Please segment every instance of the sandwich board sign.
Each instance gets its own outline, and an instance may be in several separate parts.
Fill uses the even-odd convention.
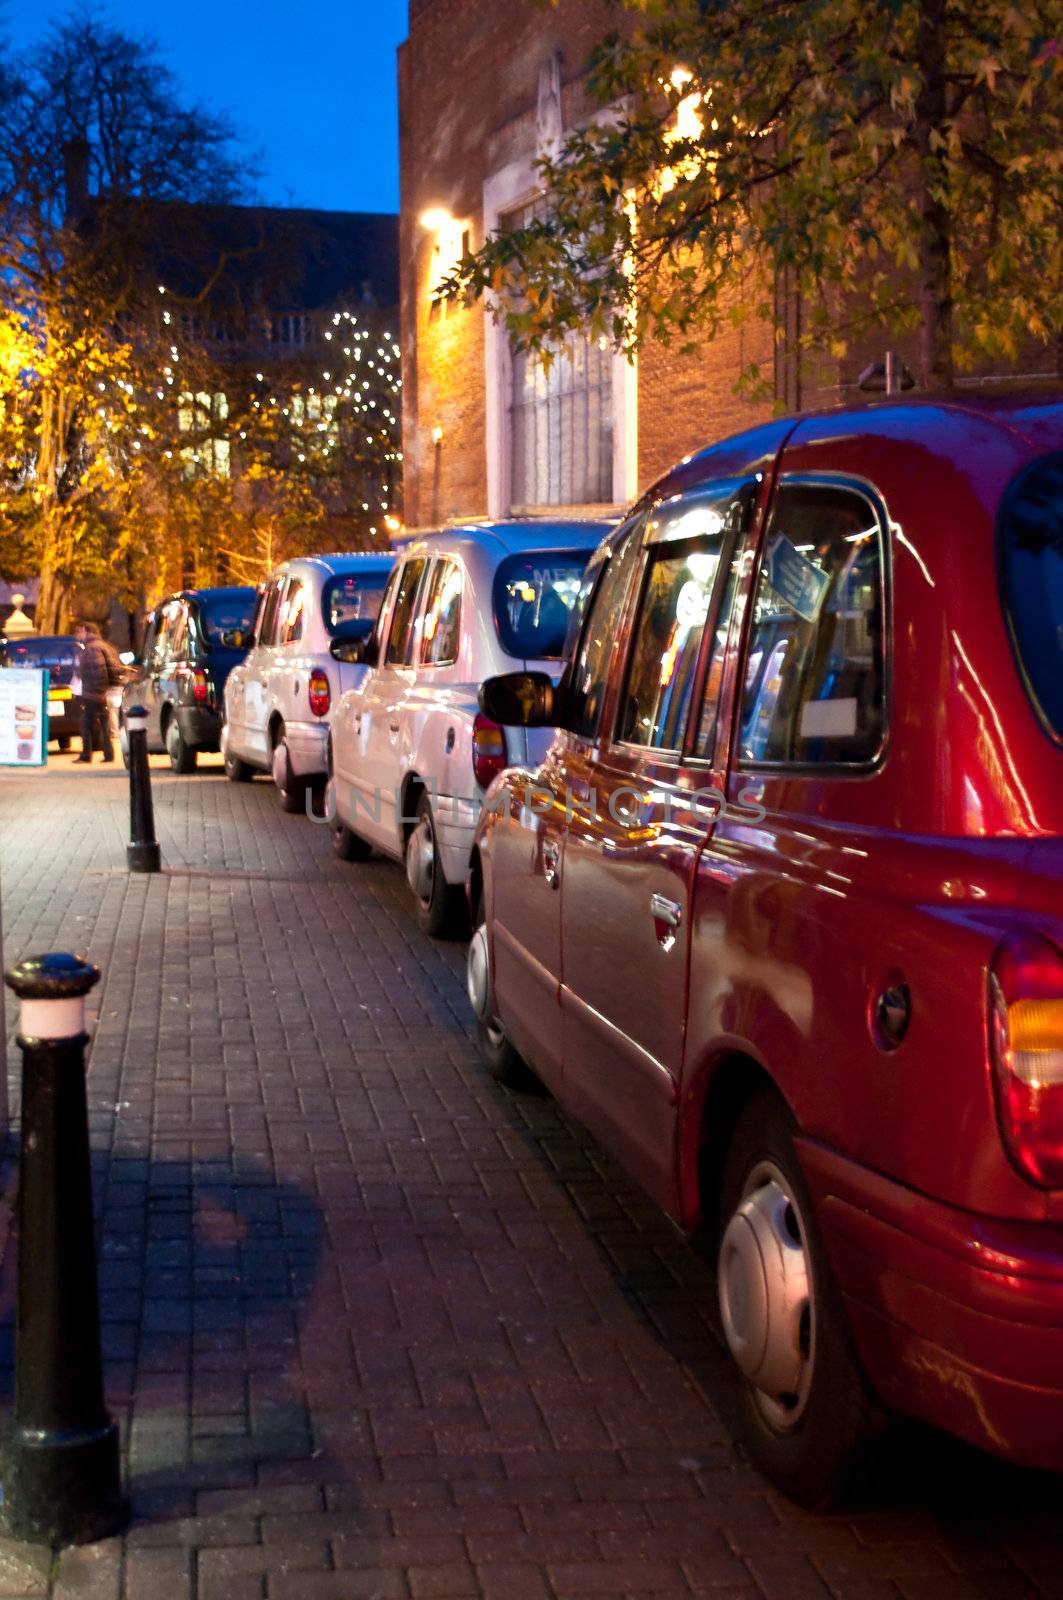
[[[47,697],[49,674],[46,669],[8,668],[0,671],[0,766],[43,766],[47,763],[48,717]]]

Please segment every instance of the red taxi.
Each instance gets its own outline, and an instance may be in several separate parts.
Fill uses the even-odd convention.
[[[717,1268],[720,1332],[744,1382],[747,1443],[764,1470],[790,1494],[816,1505],[835,1496],[857,1448],[889,1410],[908,1413],[1022,1463],[1063,1469],[1063,402],[1037,397],[896,403],[771,423],[720,443],[677,466],[600,546],[588,568],[560,684],[534,673],[487,680],[480,705],[497,722],[558,728],[544,764],[507,771],[489,791],[472,850],[469,985],[486,1059],[498,1078],[515,1077],[525,1061],[681,1226],[708,1243]]]

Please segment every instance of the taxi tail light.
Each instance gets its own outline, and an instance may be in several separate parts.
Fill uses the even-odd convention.
[[[475,780],[480,787],[486,789],[495,777],[509,765],[504,729],[498,724],[479,711],[474,718],[472,740],[472,761]]]
[[[206,704],[210,696],[210,685],[206,672],[201,668],[195,670],[192,676],[192,690],[194,702],[200,705]]]
[[[310,675],[308,685],[308,699],[311,712],[316,716],[324,716],[328,713],[331,699],[329,682],[327,674],[321,668],[314,668]]]
[[[1054,945],[1034,934],[1005,939],[994,956],[989,979],[989,1024],[998,1114],[1005,1147],[1014,1165],[1027,1180],[1046,1189],[1063,1188],[1063,955]]]

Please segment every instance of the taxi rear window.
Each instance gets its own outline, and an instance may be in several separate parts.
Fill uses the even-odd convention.
[[[564,652],[570,617],[591,552],[586,550],[557,550],[514,554],[501,561],[495,576],[493,598],[497,632],[504,651],[512,657],[523,659],[560,658]]]
[[[329,634],[337,636],[360,636],[370,630],[379,613],[388,576],[388,571],[356,572],[338,575],[329,579],[324,588],[322,601],[324,618]]]
[[[1002,599],[1021,673],[1037,712],[1052,735],[1063,743],[1063,451],[1037,459],[1018,476],[1004,496],[998,521],[998,543]]]

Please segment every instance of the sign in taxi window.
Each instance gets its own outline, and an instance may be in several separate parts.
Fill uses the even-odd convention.
[[[45,669],[11,668],[0,671],[0,766],[43,766],[47,759],[48,693],[49,672]]]

